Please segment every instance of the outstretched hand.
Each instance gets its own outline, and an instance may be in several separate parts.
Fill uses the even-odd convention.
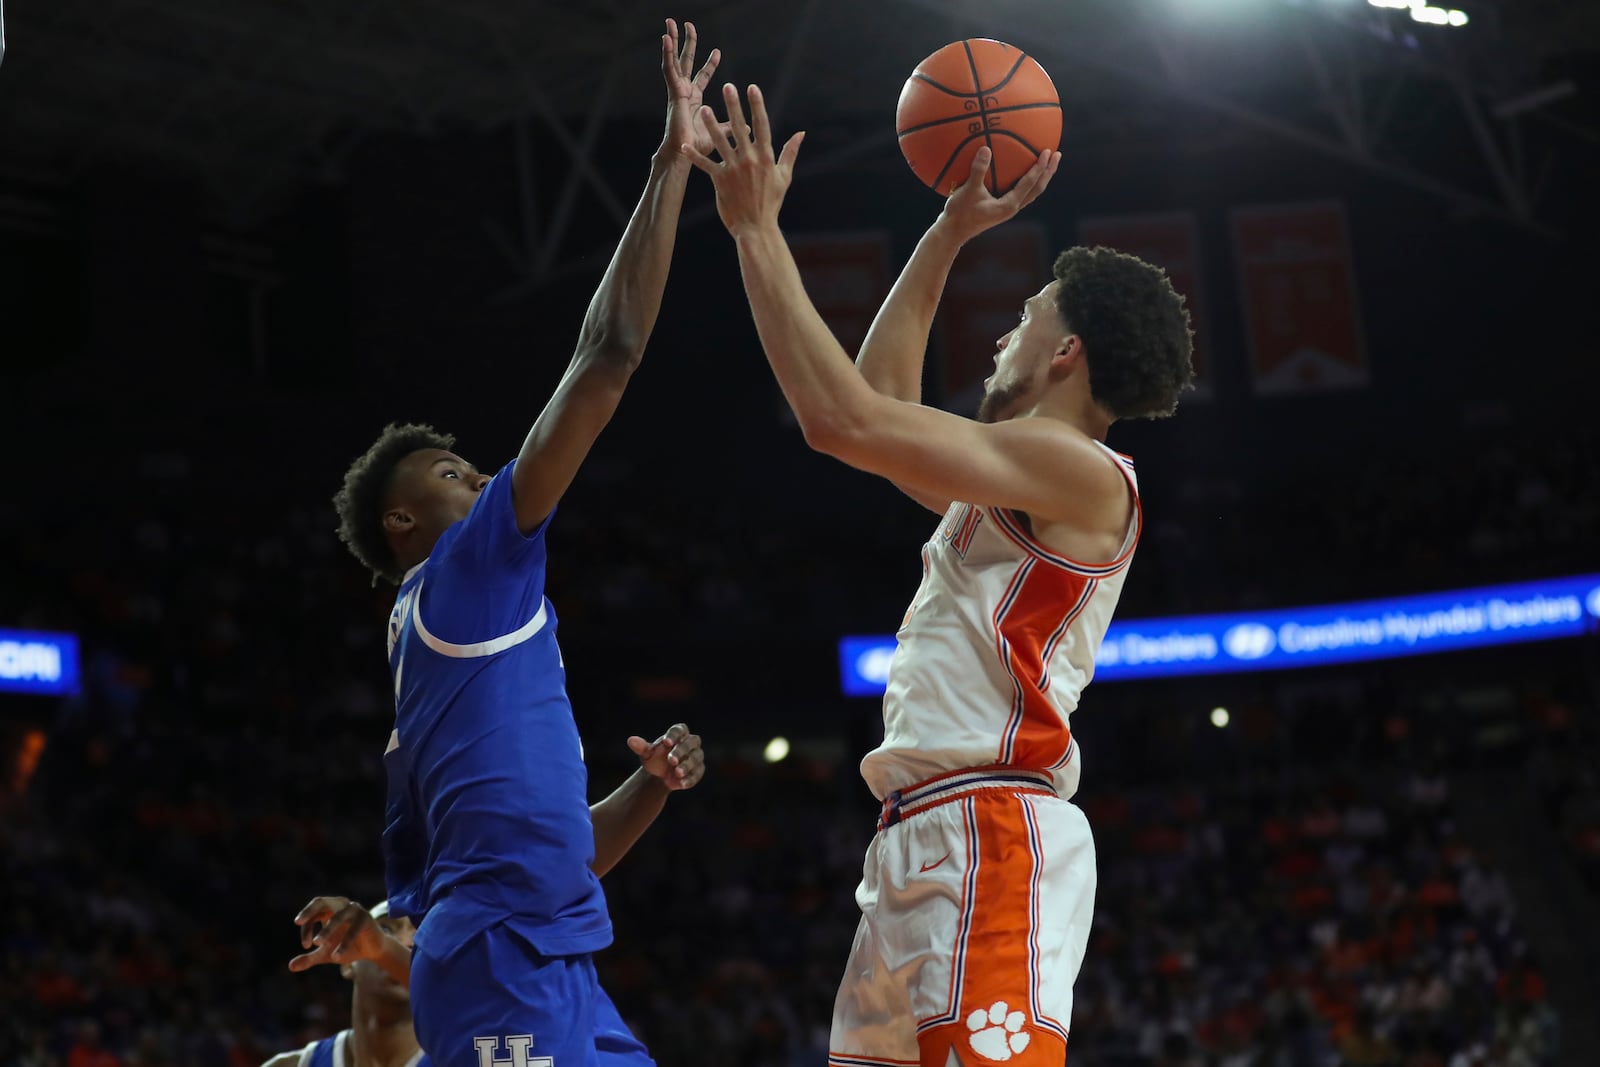
[[[302,948],[310,950],[290,960],[289,970],[299,972],[326,963],[342,964],[362,959],[378,959],[382,954],[384,941],[388,936],[367,910],[347,898],[332,896],[316,897],[304,907],[294,920],[300,931]]]
[[[685,22],[683,26],[683,39],[680,46],[678,25],[674,20],[668,18],[662,40],[662,73],[667,89],[668,102],[667,127],[663,143],[664,150],[675,153],[683,142],[695,143],[703,151],[709,151],[714,144],[698,119],[704,93],[721,61],[720,49],[713,49],[698,72],[694,68],[697,44],[697,32],[693,23]]]
[[[690,732],[684,723],[674,725],[656,741],[650,742],[639,736],[628,737],[628,746],[638,757],[645,772],[657,778],[667,790],[685,790],[693,787],[704,776],[705,760],[700,737]]]
[[[996,198],[988,189],[987,179],[993,153],[987,146],[976,152],[967,180],[948,197],[939,221],[951,228],[963,242],[1013,217],[1024,207],[1041,195],[1054,175],[1061,160],[1060,151],[1042,151],[1036,161],[1008,192]]]
[[[684,143],[681,150],[697,168],[708,174],[714,183],[719,216],[729,231],[736,236],[743,230],[776,224],[781,205],[792,180],[795,161],[805,132],[793,134],[778,153],[774,155],[771,127],[761,91],[755,84],[748,87],[750,119],[747,124],[736,87],[728,83],[722,88],[728,123],[719,124],[711,107],[700,108],[700,119],[706,138],[713,145],[709,151],[694,141]]]

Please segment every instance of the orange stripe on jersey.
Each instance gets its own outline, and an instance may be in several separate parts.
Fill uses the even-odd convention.
[[[1037,980],[1033,950],[1037,903],[1037,850],[1021,797],[987,793],[969,802],[968,878],[974,901],[963,943],[964,953],[954,961],[961,977],[954,983],[952,1008],[942,1016],[919,1023],[917,1037],[923,1067],[946,1067],[952,1048],[965,1064],[1003,1060],[1015,1067],[1054,1067],[1063,1061],[1066,1043],[1057,1027],[1034,1017]]]
[[[1040,565],[1038,560],[1028,559],[1019,568],[993,616],[997,650],[1014,684],[1014,699],[997,760],[1001,764],[1040,769],[1051,768],[1064,759],[1071,742],[1070,729],[1048,697],[1048,660],[1073,620],[1089,602],[1096,584],[1094,579],[1076,572]]]

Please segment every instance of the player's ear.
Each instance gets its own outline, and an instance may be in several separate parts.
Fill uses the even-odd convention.
[[[399,535],[409,532],[415,524],[415,519],[405,508],[395,507],[386,511],[383,516],[383,525],[386,533],[392,535]]]
[[[1082,365],[1084,357],[1084,347],[1081,337],[1075,334],[1066,334],[1061,337],[1051,359],[1051,370],[1053,374],[1064,377]]]

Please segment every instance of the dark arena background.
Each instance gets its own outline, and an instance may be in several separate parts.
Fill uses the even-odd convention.
[[[436,423],[487,471],[509,460],[553,387],[661,135],[661,20],[690,19],[725,56],[716,80],[764,86],[780,131],[809,131],[783,218],[813,297],[851,350],[940,200],[915,180],[895,146],[894,101],[914,64],[951,40],[993,36],[1034,54],[1057,83],[1064,111],[1062,170],[1038,204],[964,253],[932,340],[927,399],[968,412],[994,347],[1060,247],[1082,242],[1124,247],[1166,267],[1194,310],[1199,384],[1173,420],[1118,425],[1110,443],[1138,459],[1147,525],[1096,680],[1073,717],[1100,869],[1094,932],[1076,993],[1070,1060],[1085,1067],[1592,1067],[1600,1062],[1600,355],[1596,334],[1600,222],[1600,5],[1585,0],[815,0],[708,0],[695,10],[620,0],[10,0],[0,70],[0,411],[10,442],[0,540],[0,1058],[4,1067],[248,1067],[349,1025],[349,987],[332,968],[291,975],[296,910],[316,893],[382,898],[383,747],[394,718],[382,636],[392,600],[338,544],[330,499],[347,464],[391,418]],[[663,1067],[819,1067],[856,914],[853,893],[877,808],[855,766],[878,737],[883,646],[914,591],[932,518],[887,485],[807,450],[770,377],[706,179],[693,174],[665,305],[642,368],[552,525],[550,586],[596,798],[635,765],[624,739],[686,721],[705,738],[709,769],[604,882],[618,939],[597,961],[608,990]]]

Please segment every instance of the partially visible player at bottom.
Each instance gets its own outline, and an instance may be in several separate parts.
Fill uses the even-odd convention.
[[[412,1025],[409,992],[415,928],[409,919],[390,916],[387,900],[368,911],[346,897],[320,896],[310,901],[295,917],[305,952],[289,961],[290,970],[302,973],[322,964],[337,964],[345,977],[357,983],[352,1003],[352,1029],[271,1059],[263,1067],[413,1067],[430,1062],[421,1053]],[[590,809],[594,828],[594,874],[602,878],[631,848],[660,813],[670,792],[691,789],[704,777],[705,763],[701,738],[679,722],[653,743],[634,736],[627,743],[641,763],[628,780]],[[648,1067],[652,1060],[601,987],[595,990],[593,1047],[595,1067]]]
[[[408,919],[389,915],[387,900],[373,907],[369,912],[343,898],[322,898],[313,901],[308,908],[326,904],[351,933],[351,949],[339,964],[341,975],[352,982],[351,1027],[332,1036],[307,1044],[303,1049],[282,1053],[268,1060],[262,1067],[419,1067],[427,1062],[413,1028],[408,975],[414,928]]]
[[[901,626],[884,699],[885,741],[863,761],[863,774],[883,808],[856,897],[863,913],[833,1019],[830,1062],[837,1067],[1008,1063],[1014,1067],[1059,1066],[1065,1059],[1074,982],[1087,946],[1096,878],[1092,837],[1083,813],[1071,803],[1082,761],[1067,721],[1090,677],[1140,532],[1141,510],[1133,464],[1103,442],[1117,419],[1169,416],[1192,379],[1190,328],[1183,302],[1160,269],[1108,249],[1071,248],[1056,259],[1055,278],[1024,303],[1018,325],[1001,337],[977,422],[919,404],[922,364],[931,322],[953,259],[966,240],[1010,217],[1045,187],[1061,156],[1046,152],[1008,195],[996,199],[985,190],[986,149],[921,242],[878,315],[853,368],[809,299],[777,221],[802,135],[775,154],[760,91],[752,85],[748,127],[736,91],[724,91],[734,136],[717,142],[718,162],[691,145],[684,150],[714,180],[720,217],[733,236],[760,340],[810,446],[889,480],[944,519],[923,549],[924,577]]]

